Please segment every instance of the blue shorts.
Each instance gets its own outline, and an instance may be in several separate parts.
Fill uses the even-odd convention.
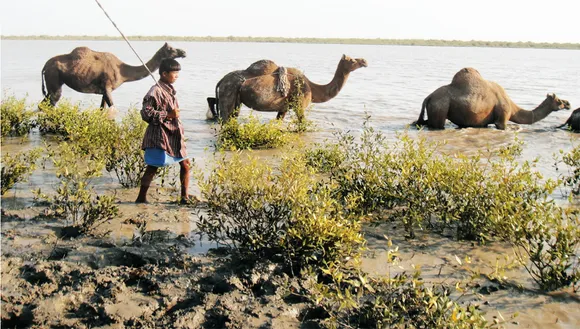
[[[161,149],[155,148],[146,148],[145,151],[145,164],[156,167],[164,167],[173,164],[178,163],[186,159],[186,158],[175,157],[171,156]]]

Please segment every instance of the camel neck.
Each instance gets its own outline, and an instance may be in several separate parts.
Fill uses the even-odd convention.
[[[348,79],[349,73],[344,73],[340,68],[340,63],[332,80],[328,84],[324,85],[320,85],[307,80],[311,90],[312,94],[312,103],[322,103],[327,101],[335,97],[340,91]]]
[[[146,64],[146,66],[142,65],[138,66],[134,66],[128,65],[123,63],[120,70],[124,80],[124,82],[128,82],[133,81],[140,80],[148,76],[149,72],[153,72],[159,68],[161,60],[159,55],[155,54]]]
[[[550,101],[548,98],[533,110],[525,110],[514,104],[517,110],[510,118],[510,121],[520,124],[531,124],[541,120],[548,116],[552,111],[550,105]]]

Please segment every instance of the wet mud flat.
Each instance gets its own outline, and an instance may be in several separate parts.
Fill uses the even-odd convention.
[[[306,278],[292,275],[281,266],[265,260],[253,266],[236,261],[225,249],[211,245],[202,246],[190,233],[195,230],[192,220],[204,206],[179,207],[162,196],[154,196],[151,204],[138,206],[131,202],[135,191],[129,190],[118,195],[121,217],[104,229],[112,232],[102,237],[81,236],[70,238],[62,222],[42,216],[42,207],[29,206],[2,210],[2,328],[320,328],[327,314],[307,299]],[[465,264],[459,264],[456,258],[472,257],[471,269],[486,273],[490,271],[489,266],[510,250],[500,244],[478,245],[431,234],[419,234],[415,240],[406,240],[401,228],[391,225],[365,227],[369,250],[363,259],[362,268],[369,274],[378,276],[391,275],[420,266],[425,282],[452,284],[471,275]],[[479,277],[467,284],[470,292],[458,297],[461,304],[475,303],[485,312],[488,319],[499,318],[498,310],[506,320],[502,326],[509,328],[580,328],[580,296],[570,288],[548,294],[535,291],[523,267],[507,271],[508,284]],[[400,252],[398,265],[389,265],[385,260],[387,249],[385,235],[389,235]]]

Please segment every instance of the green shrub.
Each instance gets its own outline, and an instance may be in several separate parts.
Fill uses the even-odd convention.
[[[318,278],[318,282],[311,285],[311,298],[314,304],[323,308],[329,316],[322,324],[328,328],[425,328],[458,329],[495,328],[499,323],[490,324],[484,319],[483,314],[476,306],[470,304],[465,307],[461,306],[455,301],[450,298],[451,288],[444,285],[427,286],[421,277],[418,268],[411,276],[404,273],[392,277],[374,278],[368,276],[357,268],[345,269],[337,266],[322,270],[323,274]]]
[[[495,239],[510,242],[529,256],[529,266],[523,254],[520,258],[542,289],[549,290],[578,282],[578,263],[576,254],[579,247],[580,233],[569,223],[577,223],[577,218],[570,215],[562,216],[567,211],[556,206],[550,196],[560,182],[544,178],[535,168],[536,160],[519,162],[518,157],[521,153],[523,143],[516,138],[514,143],[494,151],[480,152],[472,156],[447,154],[440,152],[438,144],[428,142],[422,137],[412,139],[406,133],[398,136],[396,143],[386,143],[383,135],[369,126],[367,122],[358,141],[352,134],[339,134],[339,142],[326,148],[338,148],[345,157],[330,173],[330,184],[335,185],[334,197],[341,202],[347,211],[365,215],[371,215],[379,222],[383,217],[402,222],[411,239],[416,228],[429,229],[439,232],[452,229],[458,239],[477,240],[483,242]]]
[[[38,105],[40,110],[37,116],[37,122],[41,133],[47,133],[68,136],[69,132],[69,125],[77,120],[78,116],[81,112],[78,104],[74,105],[65,99],[59,102],[56,106],[52,106],[48,103],[44,102]]]
[[[146,167],[144,160],[144,153],[140,148],[147,124],[141,119],[139,111],[131,108],[120,123],[107,119],[107,114],[101,109],[88,109],[81,111],[77,105],[71,105],[65,101],[60,103],[55,107],[44,107],[43,112],[39,115],[40,131],[54,133],[60,135],[62,140],[75,145],[75,149],[84,155],[89,155],[93,158],[99,158],[105,160],[105,169],[109,172],[113,172],[123,187],[133,187],[138,186],[141,177]]]
[[[290,136],[283,128],[281,120],[273,120],[267,123],[261,123],[259,117],[252,115],[246,118],[232,118],[224,124],[222,124],[218,134],[218,138],[217,145],[218,149],[229,150],[258,149],[262,149],[275,148],[287,144],[290,140]]]
[[[84,154],[79,150],[77,145],[64,142],[59,145],[57,150],[50,155],[56,169],[56,173],[59,182],[54,195],[44,195],[40,189],[36,191],[36,198],[49,202],[49,207],[55,216],[63,218],[81,233],[88,234],[93,234],[100,225],[110,222],[118,213],[118,208],[114,203],[114,196],[98,196],[91,184],[94,178],[101,176],[105,165],[103,159]]]
[[[1,195],[3,195],[15,185],[16,183],[26,181],[35,169],[37,160],[41,157],[41,147],[30,151],[20,152],[13,155],[4,153],[2,156],[1,181]]]
[[[141,148],[142,141],[148,124],[142,120],[139,112],[135,109],[130,109],[126,116],[124,116],[120,124],[117,125],[115,130],[109,137],[113,142],[108,153],[105,157],[106,161],[106,170],[109,172],[114,172],[118,180],[123,187],[134,187],[138,186],[146,167],[144,160],[144,152]],[[109,130],[104,133],[108,134]]]
[[[559,151],[563,158],[557,159],[556,168],[558,171],[558,164],[562,163],[568,166],[570,173],[563,175],[563,182],[566,187],[570,188],[573,195],[577,195],[580,194],[580,145],[576,145],[569,153],[563,154],[563,151]]]
[[[303,156],[307,165],[313,168],[319,172],[326,173],[336,169],[344,162],[346,158],[346,154],[344,154],[342,149],[336,144],[325,144],[321,145],[318,145],[314,147],[306,149]]]
[[[18,99],[14,96],[3,96],[0,107],[1,137],[10,136],[20,136],[28,134],[36,125],[36,122],[32,119],[34,115],[34,111],[30,110],[26,105],[26,99]]]
[[[304,107],[301,101],[304,95],[304,82],[301,78],[297,78],[294,82],[295,92],[288,97],[286,103],[287,108],[290,113],[291,117],[290,121],[288,125],[288,131],[295,132],[305,132],[311,129],[314,125],[312,121],[306,119],[306,112],[311,109],[312,105],[307,108]]]
[[[364,243],[360,230],[360,219],[347,217],[340,209],[340,205],[332,199],[328,189],[318,185],[311,169],[301,161],[286,159],[276,168],[254,158],[243,159],[238,152],[229,159],[221,158],[207,179],[199,178],[202,195],[208,202],[208,216],[202,216],[198,223],[199,229],[211,239],[234,248],[242,258],[255,260],[265,256],[281,259],[294,268],[299,268],[307,264],[319,264],[345,260],[358,254]]]
[[[577,210],[563,209],[553,204],[545,203],[527,209],[516,219],[508,217],[504,219],[506,229],[502,236],[513,244],[516,254],[534,281],[544,290],[549,291],[576,284],[580,281],[580,253],[580,221]]]

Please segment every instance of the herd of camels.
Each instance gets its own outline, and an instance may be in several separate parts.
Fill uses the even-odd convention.
[[[300,104],[304,109],[312,103],[324,103],[337,96],[347,80],[351,72],[368,65],[366,60],[361,58],[353,58],[343,55],[339,62],[333,78],[328,84],[322,85],[311,82],[299,69],[280,67],[270,60],[261,60],[254,63],[244,70],[239,70],[228,73],[216,84],[215,97],[208,97],[208,119],[219,118],[224,122],[237,115],[242,104],[257,111],[277,112],[277,119],[283,119],[292,104]],[[437,129],[443,129],[447,119],[460,127],[486,127],[492,123],[499,129],[505,129],[508,121],[520,124],[531,124],[541,120],[552,112],[571,108],[569,102],[559,98],[554,94],[548,94],[545,100],[533,110],[525,110],[516,105],[499,84],[484,79],[475,68],[463,68],[455,74],[450,84],[440,87],[424,99],[419,118],[412,124]],[[159,68],[161,61],[165,58],[181,58],[186,56],[186,52],[165,43],[144,66],[132,66],[124,63],[111,53],[94,51],[86,47],[75,48],[71,53],[56,56],[48,60],[42,70],[42,91],[46,101],[54,106],[60,100],[63,83],[78,92],[102,95],[101,107],[114,108],[112,92],[125,82],[140,80]],[[561,127],[567,126],[574,131],[580,131],[580,108],[575,110],[566,122]],[[294,102],[289,102],[292,96]]]

